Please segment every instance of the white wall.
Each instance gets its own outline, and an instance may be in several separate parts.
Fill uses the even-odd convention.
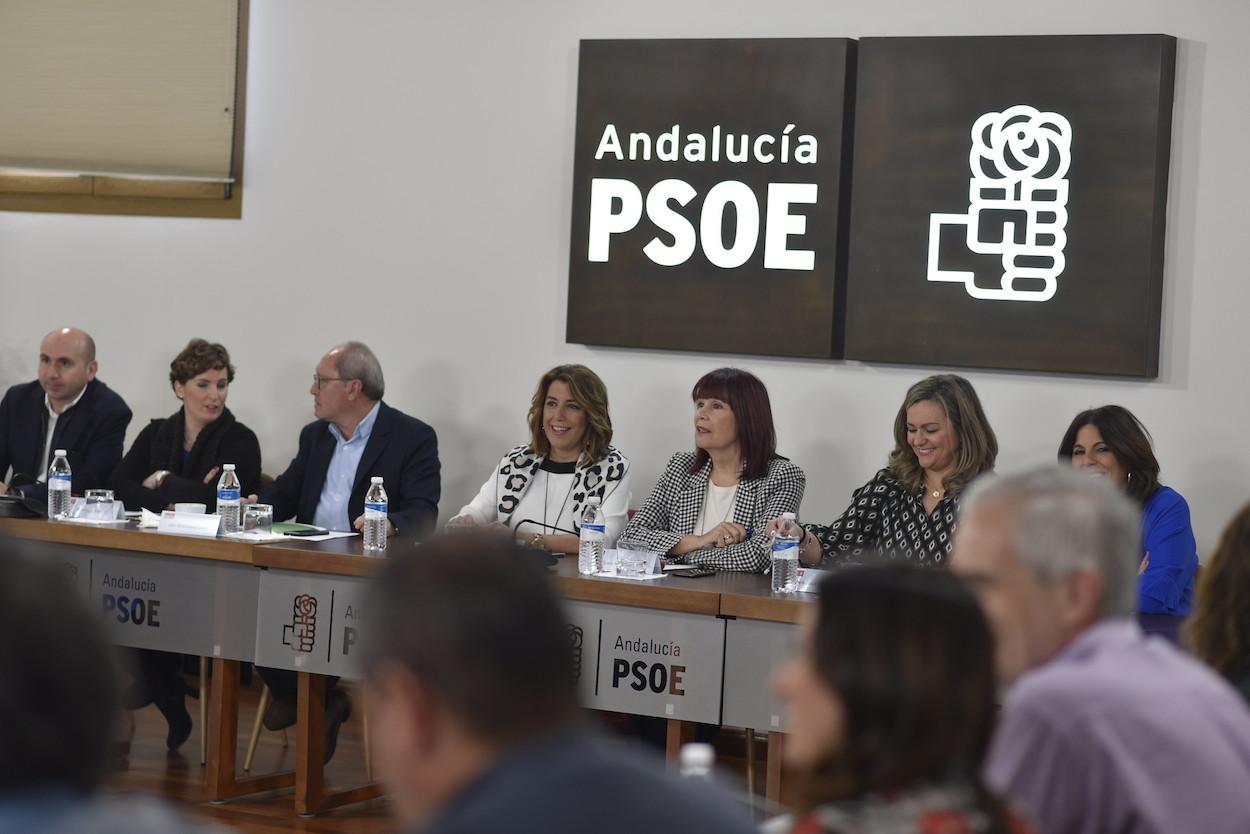
[[[0,214],[0,386],[33,378],[38,339],[52,327],[72,323],[92,331],[100,347],[101,377],[124,395],[137,415],[130,434],[177,405],[164,380],[170,358],[193,334],[226,342],[240,370],[229,404],[261,437],[267,471],[280,472],[294,451],[298,427],[311,418],[308,382],[316,359],[335,341],[360,337],[374,346],[387,371],[388,401],[437,427],[444,466],[444,519],[467,499],[505,448],[525,438],[524,413],[537,375],[556,362],[583,361],[601,373],[611,392],[618,445],[636,462],[636,491],[648,491],[670,452],[691,445],[688,391],[701,372],[722,364],[748,366],[770,385],[782,449],[809,472],[805,518],[831,518],[886,457],[893,414],[907,385],[934,369],[587,348],[563,343],[578,38],[1118,33],[1168,33],[1179,37],[1161,372],[1152,383],[1009,373],[971,373],[1001,440],[1001,469],[1049,460],[1072,413],[1089,405],[1118,401],[1138,413],[1154,433],[1165,479],[1190,499],[1202,551],[1211,550],[1223,523],[1250,494],[1250,443],[1245,442],[1246,265],[1244,221],[1250,174],[1243,151],[1250,126],[1250,5],[1243,0],[1058,0],[1034,5],[985,0],[943,5],[912,0],[831,3],[826,0],[713,0],[384,2],[380,0],[256,0],[252,4],[244,220],[232,221]]]

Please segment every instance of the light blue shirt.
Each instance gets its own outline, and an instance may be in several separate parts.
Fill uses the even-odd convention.
[[[337,425],[330,423],[329,430],[336,441],[336,447],[328,467],[325,481],[313,519],[315,525],[334,531],[353,531],[348,511],[348,504],[362,456],[375,423],[380,407],[379,401],[360,422],[350,440],[345,440]]]

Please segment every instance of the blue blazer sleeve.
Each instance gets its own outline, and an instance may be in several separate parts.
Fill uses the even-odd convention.
[[[441,470],[436,433],[432,427],[413,419],[414,428],[408,442],[399,476],[400,489],[398,496],[393,497],[388,512],[391,521],[400,535],[410,535],[421,540],[435,529],[438,515],[438,505],[441,495]],[[363,494],[361,508],[363,512]]]
[[[1149,554],[1149,564],[1144,574],[1140,577],[1138,609],[1140,613],[1156,613],[1176,615],[1188,615],[1198,559],[1195,538],[1192,528],[1189,508],[1185,499],[1169,487],[1160,487],[1145,505],[1143,519],[1143,552]]]

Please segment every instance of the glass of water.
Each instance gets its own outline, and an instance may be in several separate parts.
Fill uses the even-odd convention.
[[[273,510],[272,505],[264,504],[247,504],[244,508],[242,519],[242,528],[244,532],[252,531],[263,534],[272,534],[272,528]]]
[[[113,519],[114,495],[113,490],[105,489],[89,489],[84,492],[84,505],[82,517],[97,520],[109,520]]]
[[[617,545],[616,575],[627,577],[638,577],[646,574],[651,554],[645,545],[621,540]]]

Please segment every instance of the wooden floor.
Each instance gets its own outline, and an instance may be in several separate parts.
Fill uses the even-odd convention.
[[[200,765],[198,699],[186,699],[196,727],[190,739],[176,752],[168,752],[163,744],[167,725],[153,706],[134,712],[136,726],[128,755],[119,760],[110,778],[110,789],[119,792],[161,795],[190,815],[204,818],[249,834],[283,834],[287,832],[314,832],[321,834],[392,834],[400,829],[390,817],[388,800],[382,799],[347,807],[310,819],[300,819],[293,811],[293,791],[289,789],[213,805],[206,800],[206,770]],[[366,776],[360,718],[356,711],[342,727],[336,755],[327,768],[327,784],[345,787],[366,783]],[[282,734],[262,730],[252,771],[253,775],[293,769],[294,733],[288,748],[283,746]],[[745,783],[742,734],[726,729],[715,738],[720,776]],[[240,771],[260,692],[258,680],[241,692],[239,754]],[[763,793],[766,744],[761,736],[758,746],[757,793]]]
[[[131,742],[129,755],[120,760],[110,780],[111,789],[122,792],[138,792],[164,796],[186,813],[254,834],[278,834],[286,832],[333,832],[337,834],[390,834],[399,830],[389,816],[388,802],[384,799],[356,805],[310,819],[300,819],[293,811],[293,789],[233,800],[223,805],[211,805],[206,798],[206,770],[200,764],[198,699],[187,698],[187,705],[197,725],[190,738],[177,752],[167,752],[164,741],[167,724],[153,706],[135,712],[136,732]],[[366,781],[360,718],[356,712],[341,729],[337,752],[327,768],[327,784],[353,787]],[[290,747],[283,748],[282,734],[262,730],[252,771],[256,775],[294,768],[294,734],[290,730]],[[239,755],[240,770],[259,697],[259,684],[255,682],[241,693]]]

